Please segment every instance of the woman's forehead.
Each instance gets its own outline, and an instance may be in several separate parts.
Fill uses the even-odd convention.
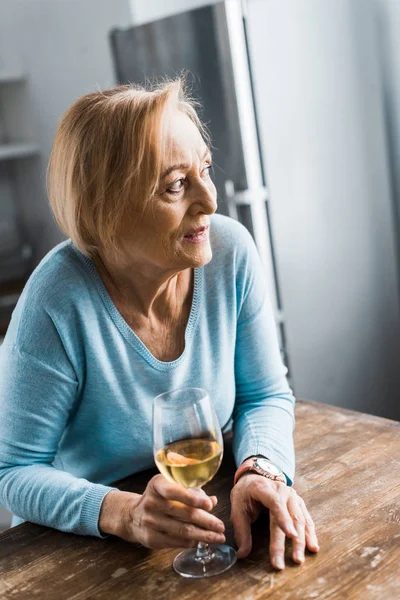
[[[171,164],[186,163],[190,164],[203,161],[210,151],[202,139],[201,142],[196,144],[191,144],[187,143],[174,145],[167,149],[163,161],[163,169],[169,168]]]
[[[180,111],[177,111],[172,117],[169,122],[167,132],[167,145],[172,154],[178,154],[187,151],[197,151],[202,155],[206,145],[198,128],[189,117]]]

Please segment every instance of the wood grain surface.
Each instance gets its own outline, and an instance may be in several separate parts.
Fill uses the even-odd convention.
[[[286,569],[280,572],[272,568],[269,559],[268,513],[263,514],[253,527],[254,547],[248,559],[239,562],[226,574],[203,580],[186,580],[176,575],[171,566],[176,550],[151,551],[111,537],[104,540],[67,534],[32,524],[23,524],[0,535],[0,597],[21,600],[36,598],[40,599],[153,600],[175,599],[190,600],[226,599],[255,600],[266,598],[285,600],[329,599],[400,600],[400,422],[385,419],[315,402],[298,400],[296,406],[295,444],[297,469],[294,487],[304,499],[315,522],[321,550],[317,555],[306,551],[306,561],[300,566],[290,559],[290,540],[286,545]],[[208,493],[217,495],[220,500],[214,512],[226,523],[228,543],[234,544],[229,518],[229,495],[235,468],[228,438],[223,463],[215,479],[205,488]],[[148,480],[155,474],[155,470],[135,475],[119,483],[120,489],[142,492]]]

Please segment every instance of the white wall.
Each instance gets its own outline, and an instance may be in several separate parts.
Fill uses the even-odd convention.
[[[112,86],[115,82],[108,38],[109,31],[116,26],[128,26],[131,22],[130,0],[12,0],[0,0],[0,40],[7,31],[7,54],[10,61],[15,53],[19,54],[29,80],[28,87],[34,136],[40,148],[40,157],[33,176],[30,168],[28,186],[24,180],[24,172],[20,172],[20,189],[25,192],[22,201],[22,208],[25,219],[33,233],[38,259],[63,238],[52,218],[47,200],[44,177],[55,131],[60,117],[76,98],[94,89]],[[14,44],[14,52],[9,52],[10,44]]]
[[[297,395],[400,419],[400,406],[398,402],[400,345],[399,301],[393,215],[389,174],[374,5],[370,0],[249,0],[250,37],[261,129],[271,201],[272,227],[275,240],[289,355]]]

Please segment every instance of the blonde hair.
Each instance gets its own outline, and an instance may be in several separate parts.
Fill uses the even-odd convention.
[[[118,234],[124,221],[138,213],[143,214],[147,203],[154,194],[159,184],[163,158],[166,152],[168,114],[177,109],[185,113],[198,128],[206,144],[210,144],[209,136],[196,111],[196,102],[188,96],[182,77],[174,80],[151,86],[123,85],[108,90],[92,92],[78,99],[64,114],[57,129],[47,171],[47,187],[50,204],[59,227],[85,255],[93,256],[101,249],[119,252]]]

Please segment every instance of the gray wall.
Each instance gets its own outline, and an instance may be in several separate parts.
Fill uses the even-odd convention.
[[[268,181],[271,197],[272,228],[275,240],[291,369],[297,395],[394,418],[400,419],[400,406],[398,402],[400,343],[398,277],[388,160],[374,6],[369,0],[279,0],[249,0],[249,16],[256,89]]]
[[[397,241],[397,249],[400,256],[400,132],[400,2],[396,0],[375,0],[377,12],[378,36],[382,81],[384,92],[386,127],[389,158],[390,162],[393,199],[398,236]]]
[[[139,25],[154,20],[163,18],[177,13],[194,9],[202,6],[214,4],[221,0],[144,0],[130,0],[132,15],[134,23]]]
[[[131,22],[131,12],[128,0],[19,0],[0,0],[0,39],[7,39],[7,45],[3,51],[11,62],[17,53],[28,76],[28,88],[33,134],[40,148],[40,157],[29,173],[21,170],[18,174],[21,207],[25,220],[29,225],[31,238],[35,245],[37,260],[52,247],[61,240],[62,236],[54,222],[49,209],[45,188],[45,172],[57,124],[63,112],[80,96],[95,89],[112,86],[115,82],[108,38],[109,31],[115,26],[128,26]],[[29,176],[29,184],[24,180]]]

